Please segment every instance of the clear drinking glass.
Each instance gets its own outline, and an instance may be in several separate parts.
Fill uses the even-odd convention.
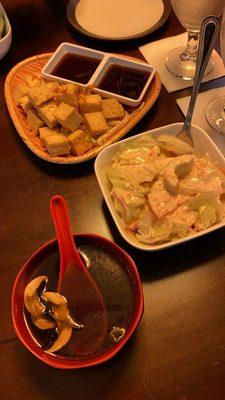
[[[210,15],[219,16],[222,14],[225,4],[225,0],[171,0],[173,8],[181,24],[187,29],[188,35],[188,42],[186,47],[180,47],[174,50],[167,56],[166,65],[169,71],[174,75],[185,80],[191,80],[194,78],[196,65],[199,36],[201,25],[204,19]],[[213,61],[211,57],[205,75],[211,71],[213,67]]]
[[[222,133],[225,133],[225,96],[221,96],[221,97],[215,99],[210,102],[206,110],[206,117],[209,123],[213,128]],[[224,64],[225,66],[225,9],[224,11],[221,28],[220,39],[221,48],[222,56]]]

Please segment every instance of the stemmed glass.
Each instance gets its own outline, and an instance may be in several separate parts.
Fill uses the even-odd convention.
[[[222,133],[225,133],[225,95],[211,101],[208,106],[206,110],[206,117],[209,123],[213,128]],[[221,48],[222,56],[224,64],[225,66],[225,9],[224,11],[221,28],[220,39]]]
[[[188,35],[187,47],[178,47],[169,54],[166,60],[166,65],[169,71],[175,76],[185,80],[191,80],[194,78],[196,65],[199,36],[201,25],[204,19],[210,15],[219,16],[222,14],[225,3],[224,0],[171,0],[173,8],[181,24],[187,29]],[[206,70],[205,75],[209,73],[212,69],[214,64],[211,57]]]

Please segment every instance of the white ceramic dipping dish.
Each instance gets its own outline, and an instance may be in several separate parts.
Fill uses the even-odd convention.
[[[102,67],[99,71],[100,72],[96,75],[96,79],[93,80],[93,84],[96,92],[101,94],[102,96],[107,98],[111,97],[115,98],[122,103],[128,105],[132,107],[137,107],[141,102],[154,76],[155,71],[151,65],[141,62],[130,60],[126,58],[117,56],[109,56],[103,60]],[[122,67],[133,69],[141,71],[145,71],[149,73],[149,76],[143,89],[138,98],[134,99],[129,97],[122,96],[118,94],[109,92],[102,89],[98,88],[98,86],[102,79],[105,74],[111,65],[118,65]]]
[[[64,83],[74,83],[80,86],[86,87],[87,86],[94,86],[93,91],[101,94],[105,98],[115,98],[123,104],[133,107],[137,107],[141,102],[154,76],[155,72],[154,68],[149,64],[129,59],[121,56],[111,55],[107,53],[76,45],[68,43],[62,43],[57,49],[42,70],[42,75],[49,80],[57,80]],[[122,96],[118,94],[106,91],[98,88],[98,85],[103,77],[107,70],[113,63],[120,66],[142,71],[148,72],[149,76],[142,91],[137,99]],[[99,59],[100,63],[94,73],[86,84],[62,78],[53,74],[54,69],[60,62],[64,56],[64,55],[69,53],[76,54]]]
[[[133,236],[128,233],[125,228],[125,224],[116,211],[114,205],[113,201],[110,195],[110,187],[105,172],[107,167],[111,165],[112,159],[119,150],[121,143],[128,143],[141,136],[151,133],[156,137],[162,134],[176,135],[182,128],[183,123],[175,123],[170,125],[169,125],[145,132],[111,145],[104,149],[102,151],[97,157],[95,163],[95,172],[104,198],[110,211],[116,225],[121,235],[129,244],[138,249],[148,251],[156,251],[168,248],[188,241],[202,236],[210,232],[212,232],[220,228],[225,226],[225,221],[216,224],[207,229],[201,231],[193,235],[188,236],[184,238],[171,241],[162,244],[152,245],[147,245],[140,242]],[[195,152],[202,154],[208,153],[212,160],[225,170],[225,158],[205,131],[198,127],[193,125],[191,131]]]
[[[3,13],[4,21],[5,19],[6,28],[6,32],[5,36],[1,39],[0,40],[0,60],[5,56],[9,49],[11,45],[12,39],[12,32],[10,23],[6,13],[1,3],[0,4],[0,13]]]
[[[100,67],[101,63],[105,56],[106,53],[81,46],[68,43],[62,43],[56,50],[51,57],[42,70],[42,74],[46,79],[51,80],[56,80],[65,83],[75,83],[80,86],[84,86],[91,85],[97,74]],[[68,80],[52,74],[52,73],[55,68],[60,62],[64,56],[69,53],[70,54],[74,54],[89,57],[95,59],[99,59],[100,63],[91,78],[87,83],[88,84],[83,84],[79,82]]]

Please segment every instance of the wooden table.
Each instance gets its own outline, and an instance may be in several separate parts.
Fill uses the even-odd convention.
[[[0,63],[0,126],[1,180],[0,237],[1,253],[0,298],[0,398],[6,400],[116,400],[225,400],[225,242],[224,229],[206,237],[160,253],[149,254],[134,250],[122,240],[105,205],[94,174],[93,161],[68,167],[52,165],[41,161],[27,149],[19,137],[8,115],[3,92],[4,80],[8,72],[16,63],[29,56],[53,50],[63,41],[76,42],[98,48],[117,51],[141,57],[135,43],[111,47],[89,42],[70,31],[65,20],[65,0],[5,0],[3,2],[12,23],[13,41],[10,52]],[[142,280],[145,300],[145,312],[141,323],[135,335],[117,357],[101,366],[79,371],[62,371],[53,369],[41,363],[26,350],[15,336],[10,315],[10,301],[13,282],[22,264],[40,245],[55,235],[49,212],[49,198],[57,193],[65,196],[69,204],[74,232],[95,232],[106,236],[122,246],[135,260]],[[155,106],[130,134],[182,120],[182,116],[175,103],[176,97],[186,94],[188,91],[168,95],[164,87]],[[182,32],[182,28],[173,13],[161,31],[145,41],[153,40]]]

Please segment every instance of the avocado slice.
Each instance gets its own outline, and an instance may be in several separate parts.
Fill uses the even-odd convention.
[[[0,39],[4,36],[5,26],[5,21],[3,15],[4,14],[0,14]]]

